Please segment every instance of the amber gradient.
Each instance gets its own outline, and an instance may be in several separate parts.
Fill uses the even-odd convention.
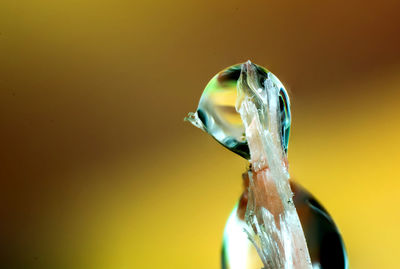
[[[221,238],[224,224],[241,191],[241,174],[246,166],[245,162],[219,145],[204,133],[182,121],[187,112],[194,111],[204,86],[213,75],[227,66],[249,59],[268,68],[281,79],[290,91],[292,100],[293,126],[289,149],[290,170],[293,177],[316,195],[331,213],[339,226],[347,246],[352,269],[397,268],[400,248],[399,172],[400,42],[400,1],[378,1],[219,1],[37,0],[1,0],[0,5],[0,160],[0,268],[74,269],[219,268]]]

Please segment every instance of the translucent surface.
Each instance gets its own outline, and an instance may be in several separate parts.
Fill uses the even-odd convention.
[[[332,219],[325,209],[320,205],[314,197],[299,185],[292,182],[291,187],[294,193],[294,201],[306,238],[308,248],[313,266],[313,269],[339,269],[348,268],[346,251],[343,242],[336,226]],[[227,222],[224,233],[222,252],[222,269],[260,269],[263,265],[254,247],[243,230],[246,226],[244,219],[244,215],[247,205],[247,194],[246,190],[233,210]]]
[[[201,97],[196,113],[192,113],[188,119],[198,127],[212,135],[216,140],[229,149],[248,159],[250,158],[249,151],[246,139],[244,126],[241,118],[235,107],[238,95],[237,90],[237,84],[241,71],[241,63],[225,69],[214,76],[207,85]],[[289,100],[285,89],[281,82],[270,72],[266,69],[257,65],[255,65],[259,80],[256,85],[261,92],[264,88],[264,84],[266,79],[277,86],[280,90],[279,94],[279,98],[281,125],[280,134],[282,137],[282,146],[287,152],[289,136],[291,116],[290,118]]]

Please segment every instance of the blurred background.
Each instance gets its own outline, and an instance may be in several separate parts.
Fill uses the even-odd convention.
[[[293,124],[289,150],[291,176],[316,195],[332,215],[341,231],[349,254],[351,268],[395,268],[398,262],[400,234],[399,183],[400,49],[400,1],[375,1],[205,1],[49,0],[23,1],[1,0],[0,7],[0,255],[0,268],[48,269],[220,268],[220,248],[224,224],[241,191],[241,173],[246,169],[246,162],[223,148],[207,135],[182,120],[187,113],[193,111],[208,80],[222,68],[250,59],[274,72],[291,92]]]

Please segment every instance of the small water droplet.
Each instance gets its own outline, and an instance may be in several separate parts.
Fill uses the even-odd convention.
[[[236,110],[236,104],[238,95],[237,90],[237,83],[241,73],[242,64],[238,64],[227,68],[216,74],[209,82],[205,88],[201,97],[196,113],[192,113],[187,119],[197,127],[201,128],[212,136],[225,147],[249,160],[250,155],[245,135],[245,129],[240,115]],[[290,127],[290,113],[289,98],[280,80],[265,68],[254,64],[252,64],[255,68],[257,74],[257,78],[254,82],[257,86],[257,91],[261,93],[266,86],[276,85],[280,90],[280,98],[281,130],[282,146],[285,152],[287,151]]]

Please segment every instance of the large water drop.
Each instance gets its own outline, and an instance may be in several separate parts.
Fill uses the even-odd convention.
[[[340,234],[333,220],[329,214],[312,195],[297,183],[291,182],[291,188],[294,194],[293,200],[305,235],[307,244],[313,267],[313,269],[344,269],[348,268],[348,262],[345,247]],[[222,269],[260,269],[263,265],[260,258],[257,253],[255,248],[243,231],[246,226],[244,219],[244,214],[247,204],[247,191],[244,191],[238,203],[233,210],[226,224],[223,238],[222,255]]]

